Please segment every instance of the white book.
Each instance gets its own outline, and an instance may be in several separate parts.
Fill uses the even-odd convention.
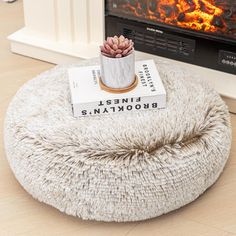
[[[138,84],[136,88],[126,93],[116,94],[107,92],[101,89],[99,84],[100,72],[100,66],[75,67],[68,70],[70,88],[71,92],[71,101],[73,109],[73,113],[75,117],[99,115],[110,114],[120,112],[127,112],[151,109],[162,109],[166,107],[166,92],[156,66],[153,60],[146,60],[142,61],[137,61],[135,65],[135,69],[138,80]]]

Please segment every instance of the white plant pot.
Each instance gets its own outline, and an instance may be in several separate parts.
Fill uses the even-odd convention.
[[[134,50],[131,54],[125,57],[119,58],[113,58],[107,57],[101,54],[100,53],[101,67],[101,79],[103,83],[104,84],[108,87],[116,89],[121,89],[126,88],[130,86],[134,83],[135,79],[135,55]]]

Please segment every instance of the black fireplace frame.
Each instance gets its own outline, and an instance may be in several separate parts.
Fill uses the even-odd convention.
[[[135,42],[135,46],[136,50],[145,52],[197,65],[222,71],[234,74],[236,74],[236,41],[227,38],[196,31],[181,28],[161,23],[147,23],[122,16],[112,15],[106,10],[105,17],[105,31],[106,37],[116,35],[123,35],[131,39]]]

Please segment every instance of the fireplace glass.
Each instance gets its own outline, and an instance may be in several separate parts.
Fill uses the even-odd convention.
[[[108,14],[151,24],[167,25],[189,30],[192,32],[199,32],[214,37],[222,37],[228,40],[236,41],[236,0],[107,0],[106,7]]]

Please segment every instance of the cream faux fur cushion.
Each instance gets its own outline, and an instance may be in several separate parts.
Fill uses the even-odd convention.
[[[72,115],[67,74],[67,66],[59,66],[38,76],[24,85],[16,94],[9,107],[5,122],[5,144],[7,156],[11,167],[16,177],[23,187],[35,198],[56,208],[65,213],[85,219],[91,219],[105,221],[133,221],[142,220],[158,216],[183,206],[193,201],[216,181],[223,169],[228,157],[231,143],[231,130],[228,109],[217,93],[202,81],[178,67],[157,61],[158,67],[168,95],[167,109],[152,111],[140,111],[110,115],[76,119]],[[76,66],[98,63],[94,60]]]

